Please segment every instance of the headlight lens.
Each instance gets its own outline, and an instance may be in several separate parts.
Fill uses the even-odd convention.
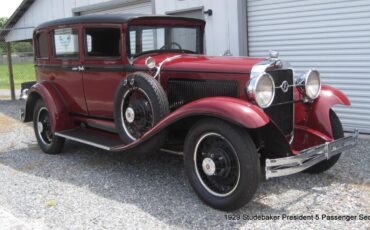
[[[261,108],[265,108],[269,107],[272,103],[274,99],[275,93],[275,85],[273,80],[270,74],[266,73],[262,73],[257,77],[252,79],[249,84],[247,90],[248,97],[256,102]]]
[[[145,65],[150,69],[152,69],[156,67],[156,62],[154,58],[152,57],[148,57],[145,61]]]
[[[305,82],[305,92],[307,97],[313,100],[317,98],[319,96],[321,89],[320,73],[316,70],[310,70],[306,73]]]

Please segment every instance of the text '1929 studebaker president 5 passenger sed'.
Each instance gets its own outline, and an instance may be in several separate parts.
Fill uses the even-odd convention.
[[[215,208],[222,210],[236,210],[252,199],[261,179],[285,176],[299,172],[320,173],[329,169],[337,162],[342,152],[351,148],[356,144],[358,132],[345,138],[341,123],[332,107],[337,104],[348,106],[350,102],[346,95],[331,86],[321,85],[319,70],[311,69],[301,76],[295,76],[293,68],[286,62],[280,59],[277,52],[271,52],[268,58],[209,56],[203,55],[203,47],[205,22],[201,20],[177,17],[119,14],[115,15],[82,16],[52,21],[41,25],[34,31],[36,82],[28,91],[26,105],[21,115],[24,122],[33,122],[37,141],[43,152],[54,154],[61,152],[65,138],[106,150],[131,154],[154,153],[159,150],[183,154],[185,171],[191,185],[202,201]]]

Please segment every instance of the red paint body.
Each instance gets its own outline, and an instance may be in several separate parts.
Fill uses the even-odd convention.
[[[56,131],[69,129],[73,128],[72,120],[67,108],[67,102],[56,88],[55,84],[47,81],[42,81],[33,86],[30,90],[29,95],[31,96],[37,94],[43,99],[48,109],[50,116],[51,121],[52,129]]]
[[[115,125],[113,119],[113,106],[115,93],[119,83],[127,74],[133,71],[124,68],[120,71],[94,71],[74,72],[67,69],[76,66],[90,66],[117,67],[124,66],[147,72],[153,75],[144,64],[147,57],[152,56],[158,64],[167,58],[177,55],[182,55],[166,64],[162,67],[160,82],[166,92],[167,79],[172,78],[212,79],[219,80],[231,79],[239,82],[239,98],[215,97],[204,98],[187,104],[175,110],[144,135],[141,139],[126,146],[122,146],[116,151],[126,149],[139,144],[154,135],[160,130],[184,118],[197,115],[217,117],[250,129],[257,129],[266,125],[270,122],[270,118],[257,106],[251,103],[246,94],[245,88],[250,78],[250,73],[253,66],[261,61],[261,58],[238,57],[214,57],[202,55],[198,55],[171,53],[152,53],[138,57],[130,66],[126,53],[126,39],[127,23],[88,23],[41,28],[35,31],[35,35],[40,31],[47,31],[50,35],[54,29],[68,26],[79,30],[80,56],[77,60],[57,59],[49,46],[49,59],[36,59],[36,65],[53,65],[59,67],[63,67],[65,72],[51,68],[44,68],[36,67],[37,78],[38,82],[30,91],[30,95],[39,94],[48,107],[52,120],[52,127],[55,132],[73,128],[74,124],[82,121],[102,125],[113,129]],[[349,100],[343,93],[329,86],[323,86],[320,97],[312,103],[303,103],[299,90],[295,90],[295,117],[294,138],[291,147],[292,152],[296,153],[300,150],[329,141],[333,141],[329,117],[329,109],[336,104],[350,105]],[[122,55],[120,59],[110,60],[89,59],[85,57],[84,29],[89,27],[115,27],[120,28],[122,35]],[[131,20],[132,25],[176,25],[191,26],[198,25],[203,30],[205,25],[198,20],[184,19],[172,19],[160,18],[155,21],[148,18]],[[52,36],[49,36],[49,43],[52,44]]]

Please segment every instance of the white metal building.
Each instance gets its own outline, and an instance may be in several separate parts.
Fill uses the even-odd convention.
[[[370,133],[370,4],[369,0],[308,0],[302,1],[282,0],[278,1],[268,0],[254,1],[248,0],[248,25],[249,55],[254,56],[263,56],[266,49],[272,49],[279,50],[282,58],[289,60],[296,68],[296,72],[302,72],[311,67],[317,68],[321,73],[323,82],[334,86],[344,91],[350,98],[352,104],[351,108],[335,107],[347,131],[357,127],[364,132]]]
[[[269,50],[278,50],[282,58],[291,62],[296,69],[296,73],[301,73],[312,67],[319,69],[324,83],[330,84],[344,91],[350,98],[353,104],[351,108],[335,107],[347,130],[358,128],[363,132],[370,133],[370,78],[370,1],[366,0],[269,0],[112,0],[25,0],[9,21],[9,27],[33,27],[45,21],[65,17],[89,14],[114,13],[121,12],[150,14],[154,13],[194,17],[203,19],[207,21],[205,44],[206,53],[212,55],[220,55],[229,50],[233,55],[266,56]],[[6,36],[6,41],[15,41],[31,39],[32,29],[10,31]]]

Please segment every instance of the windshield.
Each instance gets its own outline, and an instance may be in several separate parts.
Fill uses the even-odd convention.
[[[182,27],[148,26],[130,26],[129,31],[127,45],[129,48],[127,49],[129,58],[136,57],[142,54],[153,52],[169,52],[167,51],[175,52],[192,53],[201,54],[203,49],[202,44],[203,39],[202,39],[199,27]]]

